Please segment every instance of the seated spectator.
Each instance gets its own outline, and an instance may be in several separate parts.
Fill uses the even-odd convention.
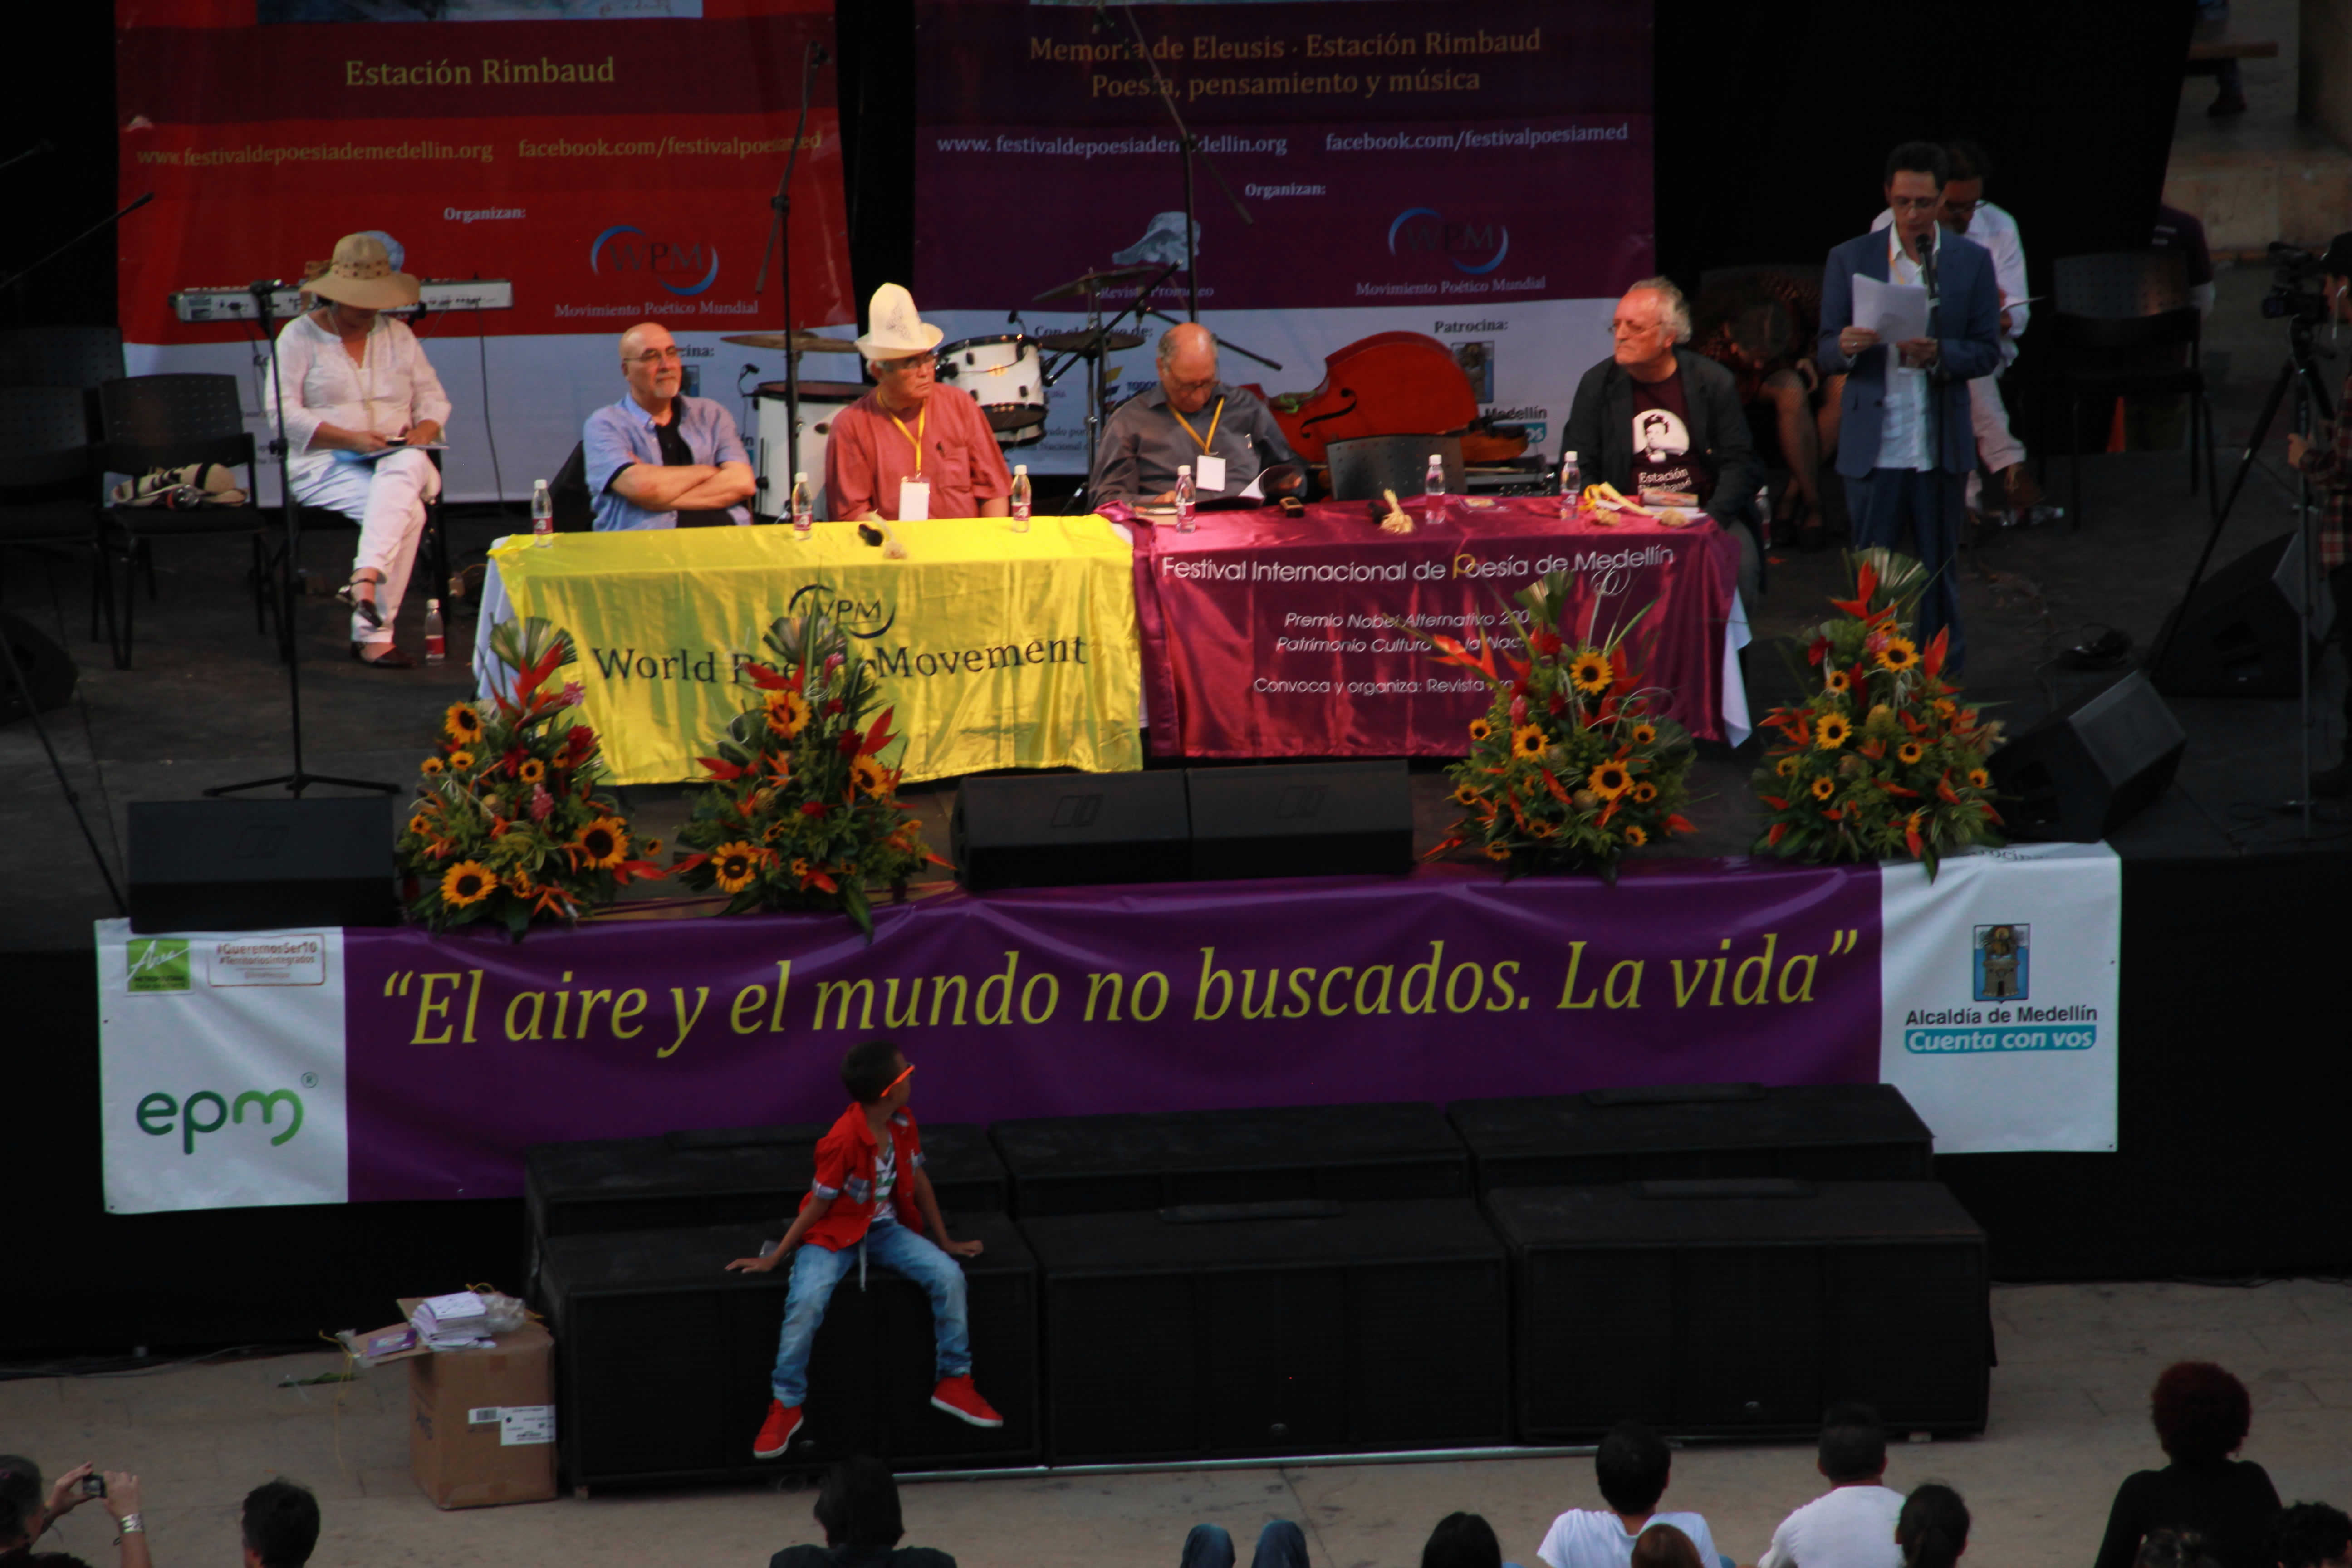
[[[1480,1515],[1455,1510],[1440,1521],[1424,1545],[1420,1568],[1505,1568],[1497,1538],[1487,1521]]]
[[[955,1568],[954,1558],[935,1549],[897,1546],[905,1533],[895,1479],[887,1466],[876,1458],[859,1456],[836,1463],[825,1473],[813,1510],[824,1535],[825,1546],[807,1544],[785,1548],[771,1556],[770,1568],[836,1568],[849,1564],[887,1564],[891,1568]]]
[[[2272,1532],[2271,1555],[2281,1568],[2346,1568],[2352,1563],[2352,1520],[2343,1511],[2325,1504],[2299,1502],[2280,1511]]]
[[[2139,1471],[2125,1479],[2115,1498],[2095,1568],[2132,1568],[2144,1539],[2158,1529],[2196,1532],[2221,1568],[2271,1568],[2270,1531],[2281,1506],[2272,1481],[2259,1464],[2231,1460],[2251,1427],[2251,1403],[2242,1383],[2216,1364],[2180,1362],[2163,1372],[2152,1391],[2152,1418],[2163,1450],[2171,1461],[2164,1469]]]
[[[59,1552],[37,1552],[34,1548],[57,1521],[89,1500],[82,1484],[97,1471],[87,1462],[61,1475],[44,1497],[38,1466],[28,1458],[0,1454],[0,1565],[40,1564],[47,1568],[88,1568],[81,1559]],[[102,1505],[115,1519],[121,1568],[151,1568],[140,1504],[140,1487],[137,1476],[121,1472],[105,1472]]]
[[[1953,1568],[1966,1549],[1970,1519],[1963,1500],[1954,1489],[1937,1482],[1927,1482],[1913,1490],[1906,1500],[1895,1524],[1895,1539],[1905,1568]]]
[[[1599,1447],[1594,1468],[1606,1510],[1569,1510],[1554,1520],[1537,1553],[1549,1568],[1630,1568],[1636,1542],[1652,1523],[1670,1524],[1689,1539],[1705,1568],[1712,1568],[1718,1557],[1706,1521],[1696,1513],[1654,1511],[1670,1479],[1671,1450],[1657,1434],[1637,1422],[1624,1421],[1613,1427]]]
[[[1901,1554],[1895,1542],[1895,1527],[1906,1499],[1882,1483],[1888,1458],[1884,1433],[1874,1411],[1869,1405],[1849,1403],[1832,1406],[1825,1415],[1817,1452],[1817,1469],[1831,1484],[1831,1490],[1792,1511],[1774,1531],[1769,1547],[1758,1562],[1757,1568],[1900,1568]]]
[[[1260,1532],[1253,1555],[1253,1568],[1307,1568],[1307,1552],[1303,1531],[1296,1522],[1279,1520],[1269,1521]],[[1237,1556],[1230,1535],[1223,1526],[1209,1522],[1197,1523],[1187,1534],[1181,1559],[1182,1568],[1234,1568]]]
[[[1690,1538],[1670,1524],[1654,1523],[1641,1532],[1633,1546],[1630,1560],[1630,1568],[1713,1568],[1713,1564],[1703,1566]]]
[[[245,1568],[304,1568],[315,1549],[320,1531],[320,1512],[315,1496],[305,1487],[279,1479],[255,1488],[244,1500],[240,1517]]]
[[[1790,475],[1771,519],[1772,542],[1818,550],[1827,542],[1821,474],[1823,441],[1831,435],[1822,404],[1822,380],[1811,358],[1811,345],[1818,332],[1820,283],[1780,272],[1744,276],[1703,294],[1696,308],[1698,323],[1692,346],[1733,373],[1736,390],[1761,448],[1767,439],[1777,445],[1779,463]],[[1833,401],[1825,416],[1834,419]]]

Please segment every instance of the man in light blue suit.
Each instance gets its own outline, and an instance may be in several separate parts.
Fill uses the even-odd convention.
[[[1909,549],[1934,574],[1919,604],[1917,631],[1924,639],[1948,628],[1951,637],[1947,668],[1957,673],[1964,662],[1964,638],[1958,617],[1956,561],[1966,477],[1976,459],[1968,383],[1998,368],[2000,294],[1990,253],[1967,238],[1942,229],[1938,221],[1948,171],[1944,151],[1934,143],[1916,142],[1899,145],[1887,158],[1884,195],[1895,219],[1887,230],[1864,234],[1831,250],[1825,267],[1817,363],[1826,374],[1845,374],[1837,468],[1848,482],[1855,545]],[[1927,336],[1889,345],[1853,320],[1853,279],[1926,286],[1931,305]]]

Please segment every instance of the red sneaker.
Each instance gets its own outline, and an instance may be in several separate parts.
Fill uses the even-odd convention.
[[[801,1431],[803,1424],[802,1406],[786,1406],[779,1401],[772,1400],[768,1414],[754,1441],[753,1453],[755,1459],[769,1459],[782,1456],[793,1436]]]
[[[997,1428],[1003,1425],[1003,1417],[979,1394],[969,1374],[941,1380],[935,1388],[930,1402],[932,1405],[973,1426],[985,1428]]]

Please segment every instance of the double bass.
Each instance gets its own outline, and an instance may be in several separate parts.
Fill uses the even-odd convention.
[[[1480,415],[1469,379],[1444,343],[1423,333],[1388,331],[1350,343],[1327,356],[1323,382],[1310,392],[1267,395],[1255,385],[1247,388],[1265,398],[1293,450],[1308,464],[1326,464],[1328,442],[1367,437],[1424,434],[1462,436],[1465,462],[1503,462],[1521,455],[1528,444],[1525,427],[1496,425]]]

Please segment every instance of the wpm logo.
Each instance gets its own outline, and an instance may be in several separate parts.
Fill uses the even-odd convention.
[[[127,991],[131,994],[186,992],[192,988],[192,967],[189,941],[179,938],[131,938],[127,944]]]
[[[589,255],[592,273],[602,276],[608,268],[621,274],[642,272],[670,294],[688,298],[709,290],[718,276],[719,258],[716,247],[698,241],[656,240],[634,225],[614,225],[604,230],[593,240]],[[706,257],[709,264],[698,281],[687,281],[703,268]]]
[[[1973,999],[1979,1002],[2022,1002],[2030,997],[2030,925],[2019,922],[1975,926],[1971,946],[1971,974]]]
[[[1499,267],[1508,251],[1509,237],[1507,226],[1499,223],[1449,222],[1436,208],[1416,207],[1402,211],[1391,221],[1386,239],[1390,255],[1440,254],[1459,271],[1475,277],[1490,273]]]

